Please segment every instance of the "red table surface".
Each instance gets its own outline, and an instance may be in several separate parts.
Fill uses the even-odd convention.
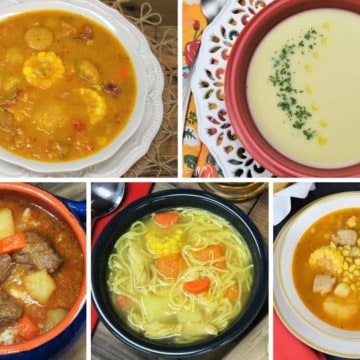
[[[115,211],[108,215],[98,220],[94,227],[92,235],[92,249],[95,244],[99,236],[103,230],[113,217],[121,210],[136,200],[148,194],[151,190],[153,183],[126,183],[125,193],[124,198],[121,204]],[[93,304],[92,303],[91,310],[91,328],[92,332],[94,331],[96,326],[98,322],[98,315]]]

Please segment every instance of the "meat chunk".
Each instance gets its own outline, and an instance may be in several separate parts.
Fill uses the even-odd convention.
[[[39,270],[45,270],[49,273],[53,273],[58,270],[61,265],[63,261],[61,257],[51,245],[50,241],[43,235],[37,232],[26,232],[25,235],[26,242],[26,246],[22,250],[17,252],[13,254],[13,259],[18,263],[27,264]]]
[[[333,235],[333,241],[338,244],[343,245],[355,245],[356,243],[357,238],[357,234],[355,230],[347,229],[339,229],[335,235]]]
[[[13,298],[8,295],[3,291],[0,288],[0,326],[6,326],[17,320],[21,317],[23,313],[23,309],[21,305]]]
[[[313,292],[318,293],[324,294],[329,293],[331,292],[334,285],[335,285],[336,279],[333,277],[326,275],[319,274],[314,278],[313,287]]]
[[[0,255],[0,283],[2,282],[10,275],[13,265],[11,258],[11,256],[7,254],[3,255]]]

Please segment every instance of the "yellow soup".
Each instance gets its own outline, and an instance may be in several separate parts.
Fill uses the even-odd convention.
[[[0,23],[0,146],[19,156],[31,159],[50,162],[69,161],[83,158],[98,152],[114,140],[125,127],[133,111],[137,89],[134,68],[128,53],[116,37],[101,25],[83,16],[68,12],[47,10],[30,12],[10,17]]]
[[[247,95],[250,108],[254,121],[265,138],[280,152],[300,163],[321,168],[336,168],[351,165],[359,162],[360,107],[360,74],[358,68],[360,61],[360,42],[357,35],[360,31],[360,15],[348,11],[332,9],[319,9],[300,13],[282,22],[268,33],[256,50],[250,64],[247,82]]]
[[[323,217],[313,224],[304,234],[296,247],[293,259],[293,278],[296,289],[303,302],[314,315],[329,324],[347,330],[360,330],[360,208],[348,208],[331,213]]]

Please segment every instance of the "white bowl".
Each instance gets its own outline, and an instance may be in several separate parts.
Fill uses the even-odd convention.
[[[306,230],[319,219],[325,215],[341,209],[356,207],[360,209],[360,192],[343,192],[321,198],[313,202],[301,210],[290,219],[280,232],[276,240],[274,250],[274,305],[277,312],[283,323],[293,335],[311,347],[325,353],[345,358],[360,358],[360,331],[349,331],[334,327],[322,321],[310,312],[301,300],[295,288],[292,276],[292,262],[295,249],[298,242]]]
[[[136,100],[132,114],[125,128],[113,142],[103,149],[93,155],[78,160],[54,163],[43,161],[31,160],[18,156],[0,147],[0,159],[5,161],[30,170],[42,173],[69,172],[83,169],[95,165],[108,159],[116,153],[121,147],[135,132],[141,123],[144,113],[146,100],[148,93],[149,84],[148,77],[141,54],[150,49],[146,39],[142,33],[116,10],[96,0],[11,0],[0,3],[0,21],[17,14],[35,10],[62,10],[80,14],[89,18],[101,24],[114,34],[125,47],[133,63],[135,70],[137,85],[137,93]]]

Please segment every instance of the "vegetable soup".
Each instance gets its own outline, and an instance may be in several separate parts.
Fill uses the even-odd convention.
[[[62,162],[80,159],[91,155],[101,150],[112,142],[125,128],[131,116],[134,107],[137,89],[133,64],[126,50],[114,35],[101,25],[79,14],[60,11],[47,10],[28,12],[10,17],[0,22],[0,146],[16,155],[30,159],[48,162]]]
[[[207,211],[194,208],[180,208],[152,214],[134,223],[128,231],[119,238],[115,245],[114,252],[109,259],[108,287],[115,311],[131,328],[149,338],[174,343],[191,343],[215,336],[226,329],[246,307],[253,283],[253,268],[251,255],[245,242],[237,231],[224,219]]]
[[[320,168],[338,168],[355,164],[360,162],[358,135],[360,128],[360,104],[358,97],[360,90],[360,73],[357,68],[360,61],[360,42],[357,35],[360,31],[360,16],[353,12],[336,9],[317,9],[303,12],[288,18],[273,28],[260,43],[251,60],[247,77],[247,99],[254,122],[264,137],[276,150],[299,163]]]
[[[331,213],[321,218],[308,229],[301,238],[294,252],[292,270],[295,287],[302,301],[314,315],[329,324],[347,330],[360,330],[360,208],[348,208]]]
[[[72,230],[62,222],[37,206],[8,196],[0,196],[0,345],[13,345],[32,339],[45,333],[56,326],[66,315],[73,306],[79,295],[82,287],[84,275],[84,258],[79,244]]]

